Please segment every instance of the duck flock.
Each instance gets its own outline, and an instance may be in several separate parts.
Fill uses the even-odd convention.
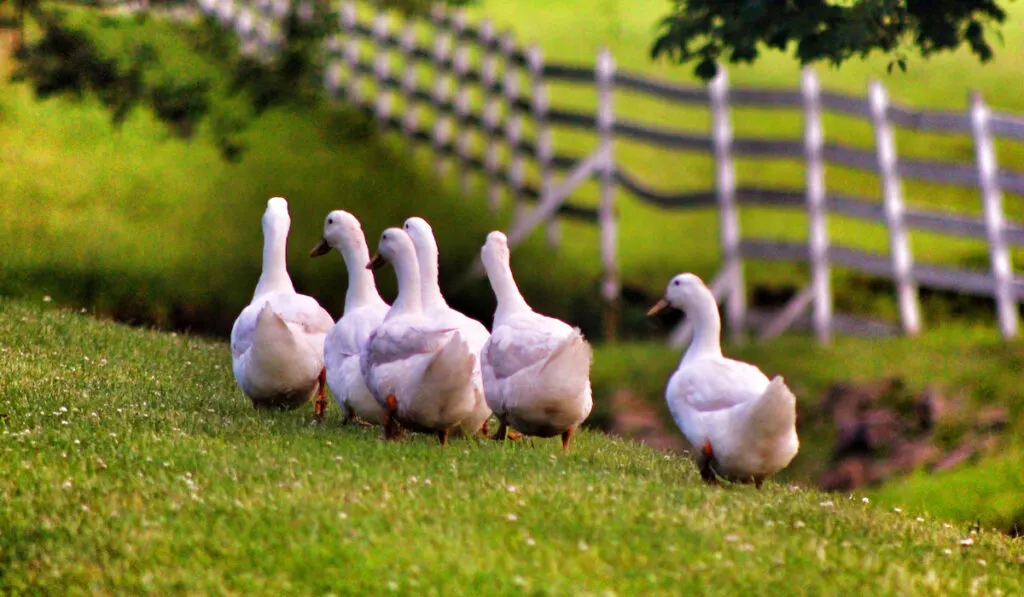
[[[287,200],[278,196],[269,200],[262,221],[264,240],[262,272],[250,304],[237,317],[230,336],[235,380],[255,407],[295,409],[313,399],[316,417],[324,416],[328,387],[342,410],[345,422],[382,426],[385,439],[396,438],[405,430],[436,435],[443,446],[451,433],[487,436],[492,414],[499,426],[492,439],[513,439],[521,435],[548,438],[559,436],[566,451],[574,432],[590,414],[593,404],[590,376],[593,351],[577,326],[535,312],[520,293],[510,268],[510,250],[506,236],[500,230],[488,233],[480,255],[498,304],[491,329],[448,306],[438,285],[438,247],[429,223],[417,216],[384,231],[372,258],[358,218],[340,209],[327,214],[322,238],[309,254],[314,258],[336,249],[341,253],[350,276],[343,316],[336,321],[313,298],[296,292],[286,269],[286,247],[290,224]],[[696,448],[702,479],[714,484],[718,477],[757,484],[787,466],[797,453],[795,398],[780,376],[770,380],[756,366],[723,357],[720,342],[720,315],[712,294],[699,277],[685,272],[670,280],[664,296],[649,312],[650,316],[667,307],[682,309],[694,324],[693,340],[667,385],[666,398],[670,412],[685,437]],[[398,279],[398,295],[391,306],[379,296],[372,271],[390,262]]]

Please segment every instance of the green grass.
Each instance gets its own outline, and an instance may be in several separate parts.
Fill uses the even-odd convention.
[[[361,219],[372,247],[384,227],[398,225],[408,216],[421,215],[433,223],[441,246],[442,276],[449,280],[461,275],[489,230],[506,225],[506,213],[492,214],[482,202],[463,201],[394,143],[377,135],[358,115],[321,106],[285,105],[257,117],[242,137],[249,148],[237,165],[221,159],[205,122],[190,142],[176,137],[146,109],[135,109],[120,128],[112,128],[109,114],[93,98],[36,100],[27,85],[7,82],[12,65],[7,57],[0,67],[0,177],[4,180],[4,216],[0,222],[0,295],[40,298],[47,294],[62,304],[82,305],[124,319],[226,334],[235,316],[248,301],[259,275],[262,240],[259,220],[269,196],[288,197],[292,216],[289,268],[298,288],[318,298],[336,316],[341,314],[346,278],[338,257],[310,259],[307,251],[319,240],[325,215],[332,209],[348,209]],[[142,40],[153,45],[160,57],[144,77],[150,81],[182,76],[212,82],[215,114],[244,109],[239,99],[228,96],[226,65],[193,47],[197,35],[191,27],[154,19],[107,18],[87,9],[68,10],[70,23],[90,33],[100,48],[114,56]],[[550,275],[574,278],[577,265],[545,251],[542,242],[533,242],[517,258],[543,267],[522,272],[524,288],[544,289]],[[549,296],[544,307],[560,314],[597,312],[597,292]],[[494,302],[485,281],[465,291],[478,317],[489,317]],[[378,278],[385,295],[395,296],[394,275],[386,271]]]
[[[279,413],[255,412],[233,384],[226,344],[99,322],[81,314],[3,299],[0,303],[0,412],[0,479],[0,592],[7,594],[389,594],[705,594],[836,595],[852,591],[879,595],[1010,594],[1021,593],[1024,546],[986,528],[978,530],[865,503],[857,496],[831,496],[770,481],[760,493],[750,487],[705,488],[689,462],[594,433],[582,433],[568,456],[552,440],[505,445],[461,438],[443,449],[425,435],[385,444],[374,430],[340,426],[336,408],[323,425],[311,424],[311,409]]]
[[[1019,341],[1007,344],[992,329],[949,326],[916,339],[900,338],[879,339],[837,338],[830,347],[818,347],[799,337],[783,337],[765,345],[726,346],[727,355],[758,364],[769,376],[782,375],[798,397],[798,426],[802,449],[780,478],[808,482],[817,476],[827,463],[836,432],[831,422],[818,415],[818,405],[829,385],[839,382],[868,382],[891,377],[900,378],[913,393],[931,386],[951,398],[962,400],[966,412],[987,405],[1002,405],[1010,410],[1008,430],[1002,441],[1007,454],[938,475],[921,471],[868,494],[889,505],[911,507],[950,519],[982,522],[1008,530],[1024,513],[1024,479],[1019,474],[1019,443],[1024,437],[1024,392],[1018,379],[1024,365],[1024,344]],[[629,388],[659,409],[670,429],[674,429],[664,404],[665,383],[678,364],[680,353],[652,343],[629,343],[602,347],[596,349],[592,377],[596,395],[606,397],[618,388]],[[962,430],[956,419],[940,425],[935,434],[946,449],[954,448]],[[606,400],[601,402],[597,417],[608,417]]]

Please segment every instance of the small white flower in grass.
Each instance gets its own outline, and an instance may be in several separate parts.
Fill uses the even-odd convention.
[[[870,501],[868,497],[862,497],[861,499],[862,503],[868,504]]]
[[[507,520],[510,522],[515,522],[518,520],[518,516],[514,513],[510,513],[506,515]]]
[[[344,520],[348,518],[348,517],[347,513],[343,512],[339,512],[338,514],[338,518],[342,520]]]
[[[424,480],[423,484],[426,486],[431,486],[432,484],[432,483],[431,479],[428,478]]]
[[[753,552],[754,550],[754,546],[749,543],[745,543],[741,545],[740,544],[739,549],[742,551],[749,552]]]
[[[75,439],[73,443],[77,445],[80,445],[80,440],[76,439]]]
[[[945,555],[952,555],[953,551],[951,549],[947,548],[946,548],[942,550]]]
[[[90,512],[90,509],[88,505],[84,504],[82,504],[81,507],[82,511],[87,513]]]
[[[519,586],[523,586],[527,583],[523,577],[517,575],[515,576],[514,576],[512,580],[515,585]]]
[[[51,296],[47,295],[43,297],[43,302],[47,302],[48,303],[52,301],[52,300]]]
[[[947,523],[943,523],[943,527],[946,528],[951,528],[952,526],[951,524]]]
[[[821,502],[820,502],[819,506],[824,507],[831,507],[834,505],[833,501],[829,500]]]
[[[916,517],[916,521],[919,522],[924,522],[925,520],[924,518],[920,517]]]
[[[585,551],[589,550],[589,546],[585,541],[581,540],[580,539],[577,546],[580,551]]]
[[[70,479],[63,481],[62,488],[65,490],[69,490],[73,487],[73,483]]]
[[[966,547],[970,546],[974,544],[974,540],[971,536],[963,539],[962,538],[959,542],[960,545]]]
[[[392,592],[397,592],[399,588],[399,586],[397,582],[392,580],[389,580],[387,584],[389,590],[394,591]]]
[[[418,482],[418,478],[414,475],[409,477],[408,482],[411,484]]]
[[[902,511],[902,509],[898,507],[894,507],[893,510],[897,513],[901,513]]]
[[[979,565],[983,566],[983,567],[987,565],[987,564],[986,560],[982,559],[978,559],[977,562]]]
[[[799,520],[798,520],[794,522],[794,527],[797,528],[803,528],[806,526],[804,522]]]
[[[739,541],[740,537],[734,534],[729,534],[724,537],[724,540],[728,542],[735,542]]]
[[[516,493],[519,489],[515,486],[513,485],[508,485],[505,489],[510,493]]]
[[[532,547],[536,545],[536,544],[535,540],[530,536],[525,537],[525,542],[527,546],[531,546]]]
[[[340,462],[344,460],[344,457],[340,455],[338,455],[334,457],[334,459],[336,462]]]

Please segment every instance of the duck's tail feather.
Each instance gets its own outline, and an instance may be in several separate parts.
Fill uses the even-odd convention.
[[[467,383],[473,372],[476,358],[466,341],[460,333],[456,332],[445,346],[434,355],[423,374],[421,386],[424,390],[430,387],[442,392],[461,387]]]
[[[748,424],[753,428],[758,430],[756,436],[772,438],[791,431],[795,427],[796,417],[796,399],[792,392],[785,384],[782,376],[776,376],[769,384],[763,393],[751,405],[748,416]]]
[[[539,382],[537,387],[544,388],[544,393],[554,397],[575,396],[584,391],[590,380],[590,368],[592,360],[592,349],[590,345],[584,338],[580,330],[576,327],[565,339],[560,342],[548,357],[541,369]]]

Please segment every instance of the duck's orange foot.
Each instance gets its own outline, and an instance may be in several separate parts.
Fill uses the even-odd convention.
[[[718,480],[712,468],[711,464],[714,459],[714,454],[713,449],[709,441],[705,441],[701,449],[701,454],[699,460],[699,467],[702,480],[711,485],[718,485]]]
[[[318,396],[314,404],[314,414],[317,419],[322,419],[325,414],[327,406],[326,391],[326,371],[324,367],[319,374],[318,383]]]
[[[568,451],[570,441],[575,429],[571,428],[561,434],[563,453]]]
[[[385,440],[391,440],[397,438],[399,434],[399,429],[397,421],[394,414],[397,413],[397,400],[393,393],[386,398],[386,412],[383,418],[383,431]]]

